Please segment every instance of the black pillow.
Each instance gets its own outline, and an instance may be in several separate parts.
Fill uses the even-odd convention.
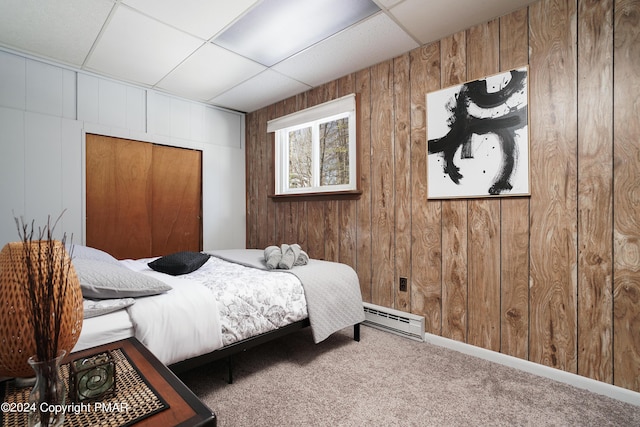
[[[192,272],[200,268],[210,257],[210,255],[197,252],[183,251],[161,257],[153,261],[148,263],[149,267],[156,271],[176,276]]]

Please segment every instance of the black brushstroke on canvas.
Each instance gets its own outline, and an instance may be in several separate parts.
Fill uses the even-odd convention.
[[[450,131],[443,137],[427,141],[429,154],[441,153],[444,160],[443,169],[453,182],[459,185],[463,176],[453,160],[455,152],[462,146],[462,158],[472,158],[473,154],[470,142],[473,134],[479,135],[494,134],[498,137],[502,150],[502,161],[501,168],[488,191],[490,195],[498,195],[513,188],[510,181],[515,168],[517,149],[515,141],[515,132],[527,125],[527,106],[520,108],[511,107],[508,113],[499,117],[493,117],[481,118],[473,116],[469,113],[469,106],[472,102],[482,109],[490,109],[504,104],[510,97],[524,89],[526,80],[526,71],[512,70],[510,82],[498,92],[489,93],[485,81],[480,80],[464,84],[449,109],[451,114],[447,122]]]

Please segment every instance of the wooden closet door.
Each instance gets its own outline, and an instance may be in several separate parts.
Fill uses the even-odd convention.
[[[86,134],[86,242],[88,246],[99,248],[120,259],[160,256],[184,250],[202,251],[202,225],[201,214],[202,174],[201,151],[156,145],[144,142]]]
[[[155,145],[153,149],[152,176],[152,256],[159,256],[186,250],[199,252],[202,248],[201,204],[202,184],[202,151]]]
[[[87,134],[86,139],[86,245],[104,250],[119,259],[151,256],[152,243],[151,198],[151,190],[152,144],[116,138]]]

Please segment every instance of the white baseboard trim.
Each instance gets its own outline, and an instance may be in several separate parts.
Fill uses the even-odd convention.
[[[529,373],[565,383],[595,393],[616,399],[636,406],[640,406],[640,393],[636,392],[620,387],[561,370],[500,353],[425,332],[425,342],[457,351],[469,355],[524,371]]]

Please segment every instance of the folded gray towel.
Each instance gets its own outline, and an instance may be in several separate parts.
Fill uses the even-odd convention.
[[[294,266],[306,265],[309,261],[309,257],[307,253],[302,250],[299,244],[282,244],[281,247],[273,246],[267,247],[264,251],[265,262],[268,269],[290,269]]]
[[[265,249],[264,254],[265,261],[268,269],[273,269],[278,268],[278,266],[282,257],[282,253],[280,248],[276,246],[270,246]]]
[[[300,248],[300,252],[296,259],[295,263],[294,261],[294,266],[306,265],[309,261],[309,257],[307,253],[301,249]]]
[[[280,261],[278,267],[282,269],[288,269],[292,268],[301,250],[299,245],[294,245],[283,244],[281,247],[282,256]]]

